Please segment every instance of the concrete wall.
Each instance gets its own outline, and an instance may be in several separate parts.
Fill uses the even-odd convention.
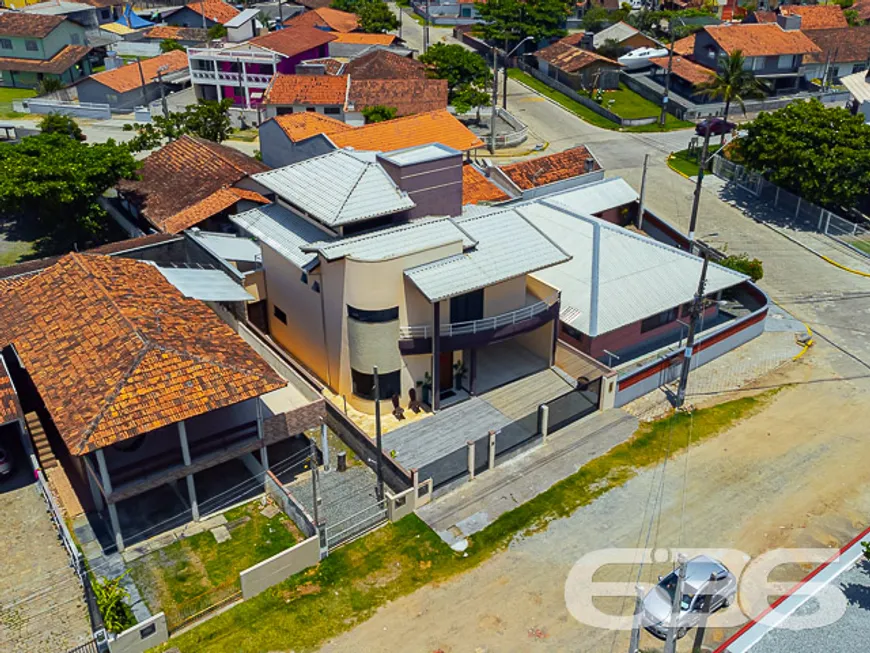
[[[317,528],[312,517],[308,513],[304,506],[297,500],[289,490],[283,486],[279,480],[271,471],[267,471],[264,476],[265,484],[265,492],[281,507],[283,511],[308,538],[317,535]]]
[[[263,113],[265,118],[272,118],[279,115],[279,109],[285,109],[284,113],[287,113],[286,109],[291,109],[290,113],[306,113],[310,109],[319,114],[328,116],[337,120],[348,122],[342,106],[337,104],[332,105],[320,104],[297,104],[289,105],[269,104],[263,106]],[[332,109],[336,109],[339,111],[327,113],[326,108]],[[356,126],[364,123],[364,118],[362,121],[356,120]]]
[[[416,207],[406,214],[409,219],[434,215],[445,215],[456,216],[462,213],[462,153],[456,155],[436,160],[401,166],[381,157],[379,162],[397,185],[416,203]]]
[[[275,121],[270,120],[262,123],[259,128],[260,146],[263,162],[272,168],[277,168],[299,162],[332,151],[336,148],[329,142],[325,136],[319,135],[294,144]]]
[[[92,77],[82,81],[78,86],[78,94],[80,102],[108,104],[112,110],[124,112],[131,111],[134,107],[147,105],[160,97],[159,85],[150,83],[145,84],[145,95],[143,99],[142,87],[138,86],[130,91],[120,93],[98,81],[98,79]]]
[[[526,279],[525,275],[489,286],[484,289],[484,317],[492,317],[524,307],[526,297]]]
[[[169,637],[165,614],[161,612],[155,615],[118,635],[109,642],[109,650],[113,653],[143,653],[168,641]]]
[[[275,585],[282,582],[291,576],[319,563],[320,559],[320,546],[319,537],[313,536],[282,552],[241,572],[240,579],[243,599],[248,600]]]

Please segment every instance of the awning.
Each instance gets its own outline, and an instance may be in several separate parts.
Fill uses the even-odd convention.
[[[167,280],[187,297],[205,301],[222,301],[226,302],[241,301],[252,301],[256,299],[248,293],[225,273],[219,270],[191,268],[167,268],[156,266],[159,271]]]

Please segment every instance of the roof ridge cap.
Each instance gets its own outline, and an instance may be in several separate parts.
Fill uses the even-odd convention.
[[[335,214],[337,218],[343,211],[362,179],[368,171],[370,166],[375,164],[372,162],[365,162],[356,157],[352,156],[351,153],[342,149],[340,151],[349,156],[353,159],[363,164],[362,169],[346,195],[341,205]]]

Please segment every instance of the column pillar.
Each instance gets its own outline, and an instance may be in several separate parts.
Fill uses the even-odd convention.
[[[223,99],[221,85],[219,77],[219,68],[217,59],[212,61],[215,74],[216,89],[217,95],[217,100],[219,101]]]
[[[330,459],[328,437],[328,428],[324,421],[321,421],[320,427],[321,443],[321,447],[323,454],[323,471],[326,472],[330,471]]]
[[[111,527],[115,537],[116,546],[119,553],[124,551],[124,543],[120,528],[119,520],[115,504],[107,499],[112,493],[112,485],[102,449],[97,449],[96,454],[100,475],[107,501]]]
[[[474,480],[475,474],[475,445],[474,441],[469,440],[467,443],[467,462],[469,477],[469,481]]]
[[[262,402],[258,397],[256,400],[256,408],[257,430],[258,438],[261,442],[260,453],[262,467],[266,472],[269,468],[269,464],[267,447],[264,443],[265,434],[264,429],[262,409]]]
[[[433,362],[432,367],[433,371],[432,376],[432,407],[433,411],[437,411],[440,407],[440,301],[433,302],[433,335],[432,348]]]
[[[96,512],[101,512],[104,508],[103,496],[98,484],[94,477],[95,473],[87,455],[83,459],[86,475],[88,479],[89,486]]]
[[[193,521],[199,521],[200,517],[193,473],[186,475],[186,481]],[[186,431],[186,425],[183,420],[177,423],[184,465],[188,468],[191,464],[191,459]]]
[[[488,461],[488,469],[493,470],[495,466],[496,448],[496,431],[490,430],[488,436],[489,434]]]
[[[549,409],[546,404],[542,404],[539,407],[538,419],[539,417],[539,431],[542,436],[542,444],[546,443],[548,435],[548,415]]]
[[[559,311],[557,310],[554,318],[553,319],[553,339],[551,352],[550,367],[555,365],[560,329],[560,322]]]
[[[470,393],[473,397],[476,393],[477,360],[477,348],[472,348],[470,352],[469,387]]]

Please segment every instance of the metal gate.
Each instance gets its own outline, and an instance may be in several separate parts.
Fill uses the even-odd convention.
[[[739,166],[735,172],[734,181],[738,187],[750,193],[756,197],[760,196],[762,188],[763,178],[760,173],[750,170],[743,166]]]
[[[372,531],[387,521],[387,512],[385,502],[382,498],[345,517],[331,523],[327,523],[322,527],[325,532],[326,546],[329,552],[342,545],[360,537]]]

